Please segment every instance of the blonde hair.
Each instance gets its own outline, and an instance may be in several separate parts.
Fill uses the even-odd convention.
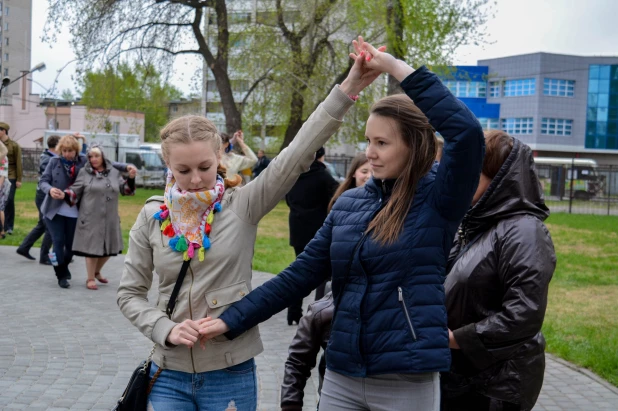
[[[65,135],[61,137],[56,147],[56,151],[61,155],[63,150],[71,151],[75,151],[76,155],[80,153],[81,149],[81,145],[73,135]]]
[[[192,142],[210,142],[217,156],[218,165],[217,168],[217,173],[224,179],[226,188],[236,186],[242,182],[242,178],[236,175],[229,179],[226,178],[226,168],[220,163],[219,154],[222,143],[221,137],[214,123],[206,118],[195,115],[186,115],[173,120],[166,125],[160,132],[162,154],[165,161],[169,163],[169,158],[171,146],[175,144],[189,144]]]

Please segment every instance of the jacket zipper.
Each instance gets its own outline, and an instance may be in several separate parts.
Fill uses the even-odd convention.
[[[401,303],[410,329],[414,340],[417,341],[417,337],[413,326],[411,320],[408,310],[406,306],[405,301],[403,295],[403,291],[401,287],[398,287],[399,300]]]
[[[194,275],[193,271],[191,267],[189,267],[190,272],[192,277],[189,292],[189,304],[190,316],[191,320],[193,320],[192,307],[191,299],[192,293],[192,288],[194,281]],[[190,350],[191,359],[193,371],[193,373],[196,373],[193,351],[194,347],[193,346]]]

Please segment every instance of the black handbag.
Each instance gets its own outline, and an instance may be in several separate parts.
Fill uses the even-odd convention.
[[[163,369],[160,367],[151,380],[150,373],[152,358],[156,347],[156,343],[147,359],[141,363],[134,371],[123,394],[112,411],[146,411],[148,398],[153,386]],[[175,307],[177,297],[191,260],[184,261],[171,296],[166,309],[166,313],[170,319]]]

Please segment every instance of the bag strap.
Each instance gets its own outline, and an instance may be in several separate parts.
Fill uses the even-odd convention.
[[[191,261],[187,260],[182,262],[183,264],[181,268],[176,282],[172,293],[166,309],[166,313],[170,319],[173,312],[176,304],[176,300],[185,277]]]

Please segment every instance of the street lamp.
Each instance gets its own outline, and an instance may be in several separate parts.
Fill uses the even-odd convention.
[[[0,87],[0,97],[1,95],[2,89],[3,89],[14,83],[23,77],[31,73],[38,71],[43,71],[47,68],[46,67],[45,63],[41,62],[29,70],[24,72],[24,73],[15,79],[11,81],[8,77],[4,77],[2,81],[2,85]]]

